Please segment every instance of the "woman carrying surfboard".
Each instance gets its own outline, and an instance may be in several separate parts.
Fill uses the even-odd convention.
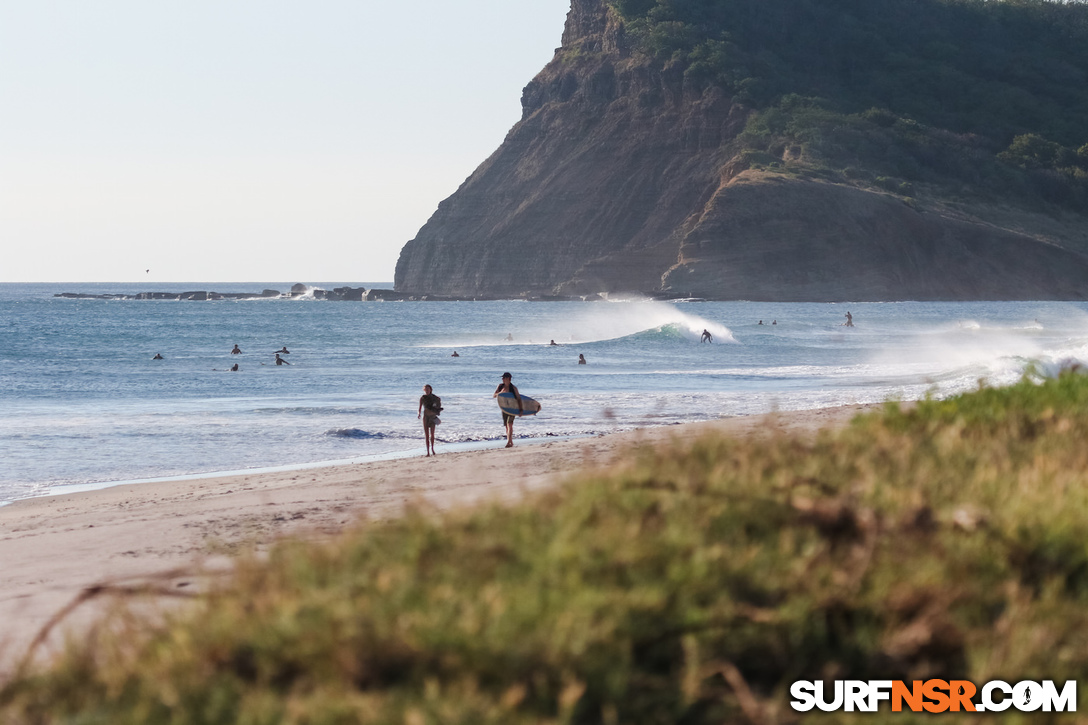
[[[511,373],[507,372],[502,375],[502,381],[493,394],[493,398],[497,398],[500,393],[511,393],[517,401],[519,413],[523,411],[523,406],[521,397],[516,386],[513,385]],[[515,415],[502,411],[502,417],[507,435],[507,443],[506,447],[513,447],[513,424],[516,417]]]

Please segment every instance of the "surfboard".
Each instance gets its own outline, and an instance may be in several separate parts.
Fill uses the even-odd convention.
[[[501,410],[505,413],[516,416],[523,416],[534,415],[541,410],[541,404],[537,401],[523,394],[519,393],[522,403],[523,409],[519,412],[517,400],[513,394],[509,392],[503,392],[498,395],[496,399]]]

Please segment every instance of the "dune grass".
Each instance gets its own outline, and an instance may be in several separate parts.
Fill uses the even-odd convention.
[[[264,558],[243,558],[230,582],[163,621],[120,608],[90,638],[72,643],[56,662],[20,673],[0,689],[0,722],[15,725],[161,723],[193,725],[386,723],[426,724],[791,722],[788,685],[800,679],[1086,679],[1088,669],[1088,376],[1070,374],[903,408],[894,404],[813,439],[774,433],[742,441],[713,435],[693,443],[640,450],[617,469],[587,474],[523,503],[448,513],[414,512],[388,523],[361,526],[330,543],[284,542]],[[923,722],[922,718],[888,712],[862,716],[867,721]],[[851,716],[831,714],[805,719],[833,723]]]

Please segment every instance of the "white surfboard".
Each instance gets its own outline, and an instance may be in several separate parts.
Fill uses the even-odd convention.
[[[537,401],[525,395],[519,393],[523,408],[519,410],[517,398],[511,392],[504,392],[498,394],[496,399],[501,410],[505,413],[516,416],[523,416],[534,415],[541,410],[541,404]]]

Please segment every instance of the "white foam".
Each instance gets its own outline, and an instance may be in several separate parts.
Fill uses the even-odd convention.
[[[449,336],[423,343],[418,347],[464,348],[486,346],[549,344],[553,340],[558,344],[581,344],[614,340],[645,332],[673,326],[689,339],[699,340],[704,328],[712,333],[715,342],[736,342],[731,330],[722,323],[679,310],[672,304],[651,300],[633,300],[628,298],[621,301],[565,304],[561,303],[545,303],[553,308],[533,317],[511,322],[511,329],[487,334]]]

